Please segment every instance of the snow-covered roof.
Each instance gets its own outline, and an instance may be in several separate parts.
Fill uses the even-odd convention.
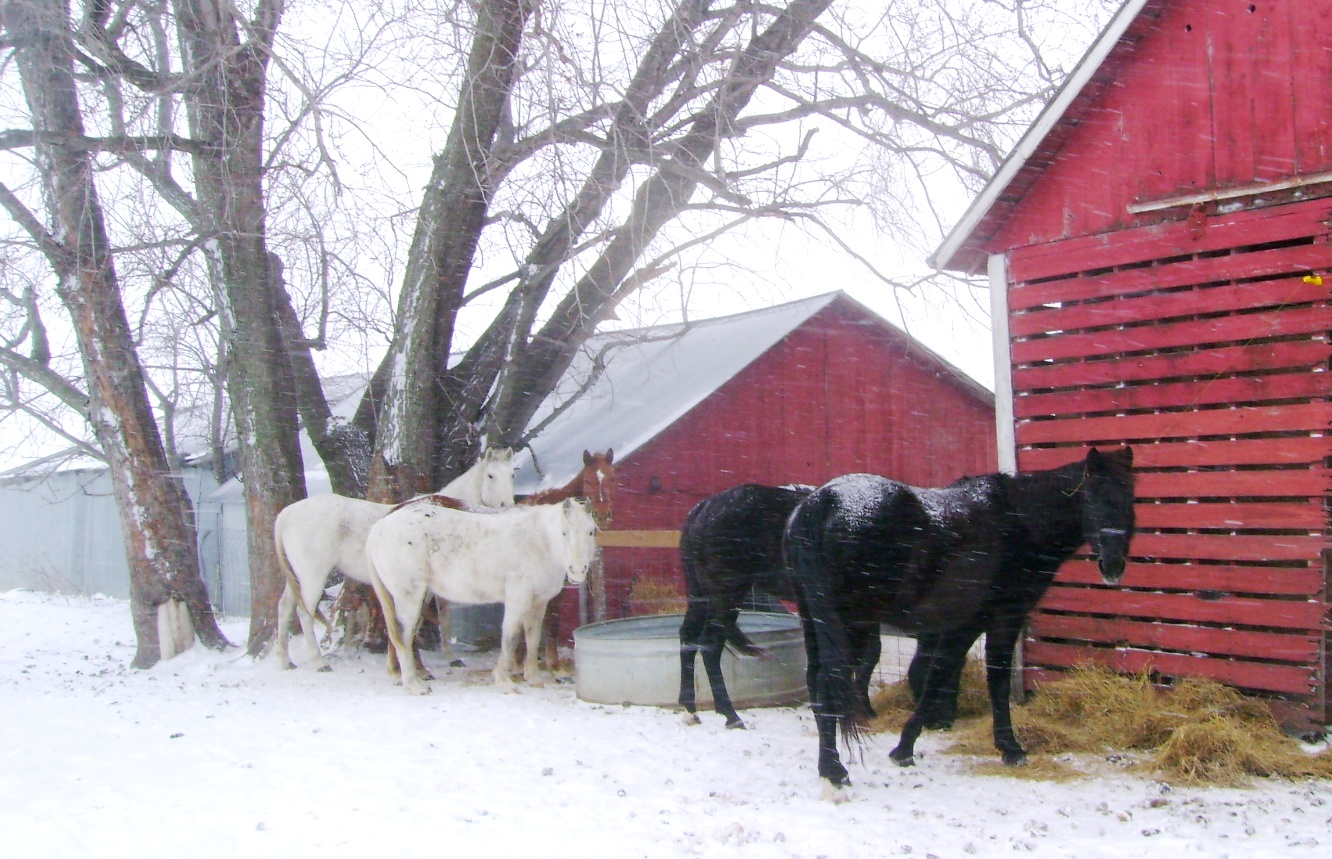
[[[1046,167],[1053,162],[1068,135],[1077,127],[1094,96],[1113,80],[1118,65],[1156,20],[1170,0],[1126,0],[1056,94],[1046,106],[960,220],[927,262],[936,269],[976,273],[984,270],[986,261],[983,245],[994,235]]]
[[[642,329],[602,333],[590,338],[555,390],[532,419],[532,427],[543,427],[527,448],[516,455],[515,488],[520,494],[565,484],[582,468],[582,451],[600,452],[612,447],[619,462],[665,430],[820,311],[839,301],[854,307],[913,344],[913,348],[981,397],[991,396],[990,391],[840,291],[772,307],[714,319]],[[599,362],[602,369],[598,375],[592,372]],[[593,378],[586,391],[578,393]]]

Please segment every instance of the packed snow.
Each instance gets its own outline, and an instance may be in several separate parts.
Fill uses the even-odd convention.
[[[130,670],[133,636],[126,603],[16,592],[0,593],[0,853],[6,857],[397,857],[446,856],[629,857],[944,857],[1028,855],[1034,857],[1324,857],[1332,846],[1332,784],[1271,781],[1243,789],[1174,789],[1099,761],[1097,778],[1064,785],[971,774],[968,759],[942,754],[947,735],[928,733],[918,745],[918,766],[900,770],[887,759],[894,738],[882,736],[851,761],[852,801],[838,806],[820,798],[812,717],[806,707],[745,710],[749,731],[728,731],[711,712],[694,728],[669,709],[581,703],[568,683],[504,694],[489,681],[493,656],[470,654],[465,668],[449,669],[439,654],[425,654],[438,679],[430,696],[410,697],[385,674],[382,656],[357,652],[335,653],[332,673],[278,670],[276,662],[195,648],[148,671]],[[232,620],[223,625],[232,641],[243,641],[246,623]]]

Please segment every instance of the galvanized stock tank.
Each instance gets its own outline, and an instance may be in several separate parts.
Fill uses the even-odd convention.
[[[679,629],[684,615],[678,613],[608,620],[584,626],[574,631],[576,694],[583,701],[608,704],[631,704],[672,707],[678,706],[680,671]],[[794,704],[807,700],[805,680],[806,657],[799,619],[786,613],[741,612],[738,625],[753,642],[767,650],[772,659],[738,655],[729,647],[723,651],[722,670],[730,696],[737,709]],[[701,658],[696,658],[694,677],[699,708],[712,708],[712,695]]]

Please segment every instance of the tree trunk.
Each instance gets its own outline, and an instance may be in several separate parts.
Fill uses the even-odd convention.
[[[14,39],[18,67],[38,140],[36,151],[42,170],[53,233],[44,237],[43,246],[58,276],[57,292],[71,315],[88,383],[86,416],[107,459],[124,534],[130,570],[132,616],[138,645],[132,665],[143,669],[157,663],[162,651],[158,623],[159,609],[174,599],[186,603],[193,626],[205,645],[219,649],[228,645],[216,622],[200,572],[191,503],[179,479],[173,478],[151,408],[141,367],[123,305],[95,183],[91,155],[58,142],[82,138],[83,127],[74,74],[74,54],[66,5],[62,0],[35,0],[27,3],[7,3],[4,8],[5,27]]]
[[[219,271],[224,288],[224,330],[230,331],[228,389],[238,432],[246,502],[252,602],[248,653],[259,655],[275,632],[277,603],[284,584],[278,570],[272,534],[275,517],[282,508],[305,495],[304,472],[299,446],[294,380],[281,325],[281,302],[275,293],[266,238],[266,218],[262,168],[264,103],[268,54],[282,10],[282,0],[260,0],[254,21],[244,24],[249,40],[241,43],[234,5],[213,0],[181,0],[176,6],[187,71],[194,85],[188,96],[192,136],[213,145],[212,153],[195,155],[195,181],[201,210],[213,236],[204,250]]]
[[[424,196],[408,260],[399,308],[400,324],[387,360],[390,370],[378,423],[368,498],[391,501],[438,487],[446,470],[455,471],[459,463],[441,461],[440,416],[444,411],[440,381],[446,376],[454,326],[488,206],[487,157],[503,114],[515,71],[515,58],[526,22],[535,4],[530,0],[492,0],[479,5],[476,34],[469,57],[466,82],[446,147],[438,157]],[[459,439],[448,439],[448,444],[474,445],[478,432],[467,426]]]

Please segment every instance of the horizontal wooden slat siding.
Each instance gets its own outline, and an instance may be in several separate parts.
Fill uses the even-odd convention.
[[[1137,530],[1121,586],[1105,587],[1094,559],[1081,555],[1064,565],[1034,615],[1024,658],[1035,676],[1092,659],[1125,671],[1150,668],[1167,676],[1201,675],[1274,696],[1298,696],[1326,714],[1325,626],[1328,621],[1328,501],[1332,486],[1332,248],[1326,224],[1332,202],[1326,201],[1209,218],[1200,233],[1182,222],[1010,251],[1008,296],[1014,427],[1019,471],[1052,468],[1084,455],[1088,446],[1134,445]]]
[[[1100,642],[1111,641],[1135,648],[1242,657],[1260,653],[1269,661],[1308,662],[1317,658],[1320,645],[1317,635],[1306,633],[1287,634],[1190,625],[1171,625],[1152,622],[1128,621],[1081,616],[1042,613],[1033,617],[1034,632],[1043,638],[1070,641]]]
[[[1032,445],[1065,442],[1112,443],[1117,440],[1175,438],[1285,432],[1320,432],[1326,430],[1332,417],[1332,404],[1324,402],[1290,405],[1241,407],[1180,412],[1097,417],[1079,417],[1075,419],[1026,422],[1018,426],[1019,443]]]
[[[1074,303],[1055,307],[1047,306],[1015,314],[1011,323],[1011,336],[1028,337],[1054,331],[1102,328],[1224,312],[1249,311],[1261,308],[1282,308],[1319,302],[1326,299],[1326,286],[1285,268],[1285,275],[1278,278],[1165,292],[1135,292],[1145,287],[1142,270],[1101,278],[1112,298],[1091,303]],[[1323,269],[1332,265],[1332,250],[1318,245]],[[1163,271],[1182,279],[1182,273],[1172,267]],[[1221,261],[1207,260],[1214,264]]]
[[[1294,561],[1304,561],[1317,556],[1324,542],[1322,536],[1209,534],[1144,533],[1140,531],[1131,541],[1131,551],[1134,558],[1153,558],[1159,560],[1188,560],[1268,563]]]
[[[1307,698],[1315,694],[1322,681],[1313,667],[1258,663],[1243,660],[1188,656],[1127,649],[1091,648],[1037,641],[1027,642],[1024,657],[1028,665],[1054,667],[1067,669],[1090,663],[1100,664],[1118,672],[1134,674],[1151,671],[1170,677],[1203,677],[1251,691],[1293,695]],[[1032,672],[1037,681],[1055,678],[1052,673],[1037,670]]]
[[[1329,315],[1326,307],[1314,306],[1178,322],[1170,322],[1119,329],[1061,334],[1013,342],[1010,351],[1012,360],[1019,365],[1040,361],[1056,361],[1194,346],[1206,346],[1267,338],[1322,334],[1328,330]]]
[[[1332,203],[1325,198],[1303,203],[1262,210],[1247,210],[1208,217],[1201,232],[1189,221],[1164,223],[1145,228],[1073,238],[1013,249],[1009,252],[1009,279],[1015,283],[1064,276],[1068,273],[1135,264],[1148,260],[1221,252],[1239,247],[1261,245],[1327,234],[1326,222],[1332,214]]]
[[[1219,599],[1204,599],[1198,595],[1131,591],[1118,589],[1067,587],[1057,583],[1048,590],[1040,605],[1043,610],[1165,621],[1222,624],[1249,627],[1312,631],[1320,628],[1324,613],[1323,605],[1307,600],[1273,600],[1225,595]]]
[[[1332,269],[1332,247],[1321,243],[1271,249],[1236,257],[1205,257],[1167,265],[1158,265],[1032,284],[1015,284],[1008,293],[1014,335],[1020,336],[1056,329],[1114,324],[1124,310],[1114,302],[1067,306],[1071,303],[1097,298],[1113,298],[1130,294],[1238,279],[1290,277],[1289,293],[1278,287],[1257,296],[1259,307],[1323,299],[1315,284],[1303,282],[1301,272]],[[1155,311],[1162,318],[1184,314],[1167,309],[1169,302],[1178,302],[1183,306],[1198,306],[1198,294],[1192,292],[1174,296],[1160,296],[1161,308],[1153,311],[1147,303],[1133,307],[1137,316],[1123,320],[1131,322]],[[1042,328],[1048,317],[1052,322]],[[1205,308],[1191,312],[1209,312]]]
[[[1326,517],[1323,511],[1304,500],[1289,502],[1139,503],[1136,508],[1137,527],[1144,530],[1163,529],[1229,530],[1246,529],[1291,529],[1322,530]]]
[[[1082,415],[1096,413],[1176,409],[1182,405],[1195,407],[1225,405],[1248,401],[1306,400],[1323,394],[1328,387],[1326,381],[1311,373],[1284,373],[1279,375],[1231,377],[1203,382],[1191,381],[1116,388],[1088,388],[1050,393],[1036,393],[1018,398],[1014,403],[1015,416],[1019,419],[1064,415]]]
[[[1138,470],[1177,467],[1204,468],[1208,467],[1273,465],[1277,466],[1308,465],[1321,467],[1330,450],[1328,440],[1321,436],[1282,438],[1279,444],[1272,444],[1270,439],[1235,439],[1171,442],[1157,442],[1135,448],[1135,466]],[[1063,448],[1042,448],[1023,451],[1023,466],[1027,469],[1047,469],[1057,467],[1083,455],[1085,451]]]
[[[1156,381],[1160,379],[1209,378],[1239,372],[1300,369],[1311,371],[1325,366],[1332,357],[1332,344],[1321,340],[1264,342],[1227,346],[1208,346],[1205,350],[1173,352],[1147,356],[1139,355],[1096,360],[1042,364],[1014,367],[1013,379],[1016,390],[1024,393],[1046,389]]]
[[[1124,586],[1140,590],[1185,591],[1210,597],[1220,593],[1267,597],[1299,596],[1314,599],[1320,594],[1323,582],[1322,570],[1308,566],[1294,567],[1242,566],[1214,564],[1169,564],[1131,561],[1127,566],[1123,581]],[[1059,581],[1064,584],[1101,585],[1103,581],[1094,561],[1075,560],[1064,564],[1059,573]]]

